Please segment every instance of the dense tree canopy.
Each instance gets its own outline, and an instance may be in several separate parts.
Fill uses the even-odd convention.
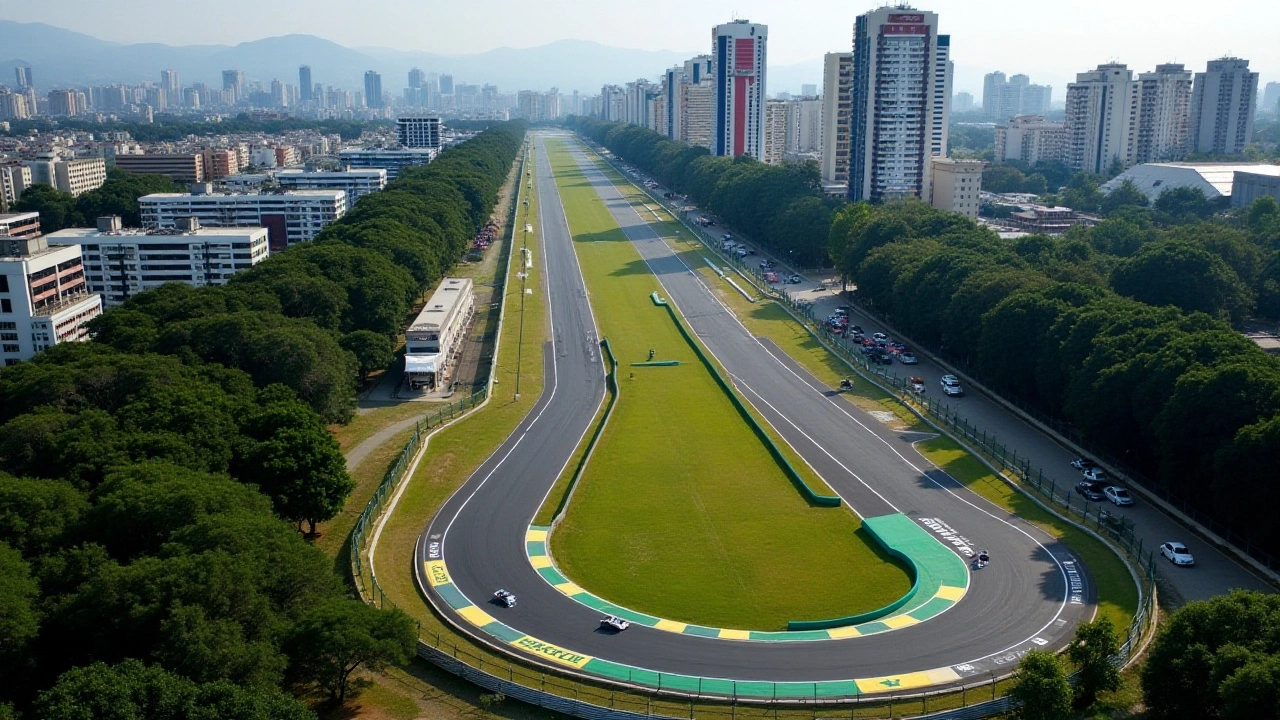
[[[353,488],[343,456],[325,424],[350,418],[358,374],[384,365],[414,301],[456,261],[494,204],[521,143],[523,128],[517,123],[497,127],[445,152],[432,165],[406,173],[384,193],[368,196],[316,241],[277,253],[225,286],[195,288],[173,283],[135,296],[91,323],[95,342],[58,345],[23,364],[0,369],[0,715],[14,707],[31,717],[60,718],[303,720],[314,715],[280,690],[318,686],[341,698],[352,668],[403,662],[412,651],[416,629],[404,615],[371,608],[347,597],[330,561],[298,532],[337,515]],[[127,199],[133,178],[112,177]],[[64,199],[33,189],[32,201]],[[64,208],[67,219],[80,211],[76,202]]]
[[[125,226],[136,227],[140,225],[140,211],[138,199],[144,195],[162,192],[185,192],[186,188],[164,176],[132,173],[116,168],[110,168],[103,186],[76,197],[58,190],[49,185],[38,184],[25,191],[13,207],[14,211],[23,212],[35,211],[41,213],[41,229],[50,232],[70,227],[92,226],[98,216],[120,215]]]

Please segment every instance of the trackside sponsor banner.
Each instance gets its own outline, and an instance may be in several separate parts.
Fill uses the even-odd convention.
[[[562,664],[582,669],[593,657],[582,654],[576,653],[529,636],[524,636],[511,643],[517,647],[528,652],[541,656]]]
[[[425,567],[428,580],[433,587],[449,584],[451,583],[451,579],[447,571],[445,561],[439,560],[425,563]]]

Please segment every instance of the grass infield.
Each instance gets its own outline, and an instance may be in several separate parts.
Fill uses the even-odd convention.
[[[1127,626],[1137,611],[1139,599],[1137,589],[1125,564],[1110,547],[1093,536],[1041,507],[1026,495],[1017,491],[952,439],[944,436],[915,446],[923,456],[985,499],[1033,524],[1053,536],[1061,539],[1080,555],[1092,576],[1099,595],[1099,616],[1109,617],[1118,628]],[[853,373],[845,363],[815,340],[811,333],[775,302],[768,300],[751,304],[707,267],[702,257],[714,258],[679,221],[670,220],[655,226],[673,250],[713,288],[720,300],[734,311],[754,335],[767,337],[822,381],[833,384]],[[894,398],[869,382],[858,382],[846,397],[865,410],[894,412],[905,425],[922,432],[933,432],[932,428]],[[644,203],[656,208],[658,204],[606,164],[597,163],[630,201]],[[660,210],[665,219],[671,216]]]
[[[811,507],[803,500],[697,358],[663,309],[654,306],[649,296],[662,288],[561,143],[549,150],[601,336],[609,338],[620,364],[620,400],[559,527],[551,535],[551,551],[560,569],[575,582],[614,603],[673,620],[726,628],[780,630],[791,620],[828,618],[872,610],[896,600],[911,587],[907,572],[879,550],[849,510]],[[633,368],[630,363],[647,361],[652,348],[655,360],[680,360],[680,366]]]

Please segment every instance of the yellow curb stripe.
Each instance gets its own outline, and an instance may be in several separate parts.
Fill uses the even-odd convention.
[[[546,541],[548,534],[548,530],[528,530],[526,534],[526,541],[531,542],[542,541]]]
[[[750,639],[750,631],[727,629],[720,629],[718,637],[722,639],[745,640]]]
[[[897,629],[920,623],[919,620],[909,615],[899,615],[880,620],[890,628]]]
[[[682,633],[686,629],[687,624],[679,622],[662,619],[660,619],[654,627],[661,630],[678,633]]]
[[[934,597],[952,601],[958,601],[967,593],[967,588],[948,586],[942,585]]]
[[[582,588],[571,582],[566,582],[553,586],[558,590],[564,594],[571,597],[585,592]]]
[[[544,556],[530,556],[530,560],[533,567],[537,569],[547,568],[552,566],[552,561],[548,556],[542,555]]]
[[[433,587],[448,584],[451,582],[444,560],[442,560],[424,563],[427,577],[429,582]]]
[[[457,610],[460,615],[470,623],[475,626],[482,628],[490,623],[495,622],[494,618],[476,606],[473,605]]]
[[[827,630],[828,636],[832,639],[841,639],[862,636],[860,630],[854,626],[847,626],[845,627],[833,628]]]

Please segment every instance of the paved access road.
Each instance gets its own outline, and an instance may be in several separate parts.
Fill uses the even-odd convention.
[[[696,333],[728,370],[740,391],[857,512],[868,517],[900,511],[927,528],[943,523],[958,534],[963,546],[956,552],[988,548],[995,563],[971,577],[968,595],[953,608],[928,622],[884,633],[839,641],[760,643],[683,635],[637,626],[617,636],[598,632],[599,614],[552,589],[531,567],[523,543],[526,528],[593,416],[603,393],[603,374],[586,296],[541,135],[536,170],[554,340],[547,354],[546,392],[529,417],[444,507],[423,533],[417,565],[444,556],[456,588],[480,605],[500,586],[518,595],[518,607],[484,609],[519,632],[573,651],[650,670],[738,680],[813,681],[883,676],[949,667],[961,678],[1009,671],[1022,652],[1035,647],[1059,648],[1067,643],[1077,623],[1092,617],[1093,587],[1068,548],[956,484],[916,453],[911,443],[920,438],[880,422],[841,399],[779,351],[757,341],[677,257],[589,160],[578,154],[582,169]]]
[[[1177,596],[1172,599],[1177,605],[1184,601],[1204,600],[1237,588],[1274,592],[1274,587],[1232,556],[1197,538],[1181,523],[1155,506],[1145,503],[1139,498],[1134,506],[1120,508],[1111,506],[1108,511],[1133,521],[1137,537],[1143,539],[1145,547],[1155,549],[1163,542],[1174,540],[1188,545],[1196,559],[1195,567],[1176,567],[1169,563],[1160,564],[1163,591]],[[1081,479],[1080,473],[1069,465],[1077,453],[991,398],[969,383],[963,383],[967,393],[963,398],[946,400],[957,415],[996,437],[1043,470],[1046,478],[1056,483],[1059,488],[1073,488]],[[815,317],[827,317],[845,303],[838,293],[839,287],[830,288],[807,277],[802,284],[778,286],[796,298],[813,301]],[[935,398],[941,397],[940,378],[951,371],[942,367],[920,348],[915,347],[920,363],[914,366],[895,365],[898,374],[919,376],[925,379],[927,391]],[[850,323],[860,325],[866,333],[883,332],[894,338],[896,333],[873,317],[853,309]],[[733,228],[695,228],[713,244],[726,231],[736,235]],[[758,248],[757,260],[771,256],[762,248]],[[695,219],[701,214],[694,212],[690,219]]]

